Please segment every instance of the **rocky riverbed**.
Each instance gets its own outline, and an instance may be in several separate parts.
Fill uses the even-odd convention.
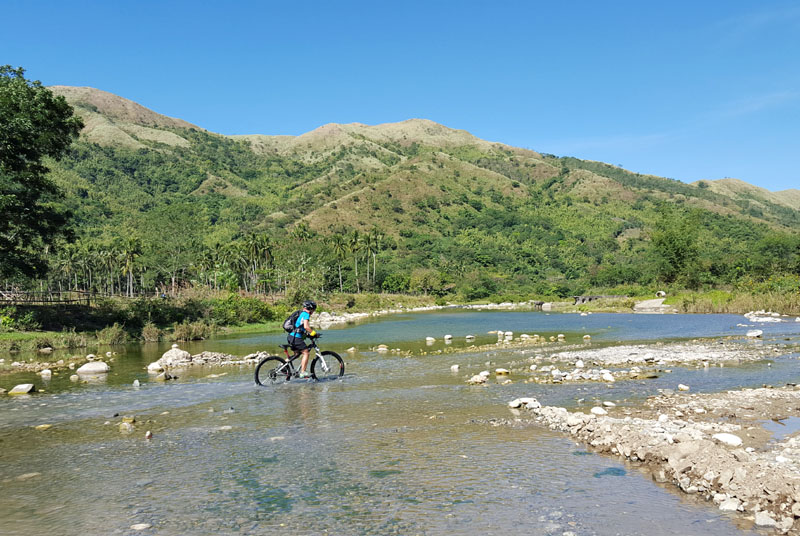
[[[597,405],[587,412],[569,411],[564,407],[542,406],[535,398],[520,398],[508,403],[515,418],[492,423],[499,424],[518,423],[527,419],[544,426],[566,433],[600,453],[621,457],[650,471],[656,481],[674,484],[684,492],[698,495],[715,504],[723,511],[739,512],[761,527],[772,527],[781,532],[800,533],[800,461],[800,417],[794,417],[800,409],[800,391],[794,384],[779,388],[746,389],[713,394],[665,393],[649,398],[641,408],[618,407],[612,403]]]

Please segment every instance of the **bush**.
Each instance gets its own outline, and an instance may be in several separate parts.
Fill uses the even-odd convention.
[[[173,340],[180,341],[201,340],[213,334],[216,329],[216,325],[207,323],[203,321],[190,322],[174,323],[172,336]]]
[[[155,324],[151,322],[147,322],[142,328],[141,337],[145,342],[156,342],[160,341],[163,333]]]
[[[249,323],[261,323],[276,319],[275,313],[268,304],[258,298],[244,297],[234,294],[232,294],[223,299],[213,299],[208,302],[210,311],[209,315],[212,322],[221,325],[233,325]]]
[[[115,322],[112,326],[107,327],[97,332],[97,339],[100,344],[115,345],[123,344],[128,341],[128,336],[122,326]]]

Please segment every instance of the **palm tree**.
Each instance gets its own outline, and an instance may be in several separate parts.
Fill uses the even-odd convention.
[[[358,230],[354,230],[350,235],[347,240],[348,251],[354,256],[355,277],[357,289],[357,293],[360,293],[360,284],[358,276],[358,255],[362,249],[362,239]]]
[[[342,263],[348,251],[348,245],[343,234],[338,233],[331,236],[329,240],[332,251],[337,260],[339,280],[340,292],[343,292],[342,271]]]
[[[142,252],[140,239],[137,237],[127,237],[122,244],[122,251],[121,251],[124,264],[123,273],[128,275],[127,288],[127,293],[129,297],[133,297],[134,293],[134,278],[133,276],[137,258],[138,259]]]
[[[382,232],[376,227],[374,227],[371,232],[367,235],[368,239],[365,243],[368,254],[371,254],[373,261],[373,270],[372,281],[374,286],[376,275],[377,253],[380,252],[381,247],[384,236]]]

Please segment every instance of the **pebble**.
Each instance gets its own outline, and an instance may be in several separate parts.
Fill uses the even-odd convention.
[[[452,372],[456,372],[458,371],[460,367],[458,364],[453,364],[455,365],[451,365],[450,369]]]
[[[8,392],[8,395],[22,395],[31,393],[35,392],[35,388],[34,384],[18,384]]]
[[[678,390],[681,391],[689,391],[690,389],[690,387],[684,384],[679,384],[678,386]]]
[[[41,424],[34,427],[37,431],[38,430],[42,431],[50,429],[52,426],[52,424]]]
[[[152,527],[152,525],[148,523],[140,523],[132,525],[131,525],[130,529],[139,531],[143,530],[146,530]]]
[[[595,415],[607,415],[608,412],[603,408],[598,406],[596,406],[590,409],[591,413]]]

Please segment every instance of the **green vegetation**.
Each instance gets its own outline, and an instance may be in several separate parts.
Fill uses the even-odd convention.
[[[42,162],[45,157],[60,158],[83,126],[63,97],[56,97],[38,81],[31,82],[25,79],[24,70],[0,65],[0,216],[0,277],[22,277],[45,276],[47,250],[58,236],[62,236],[68,215],[61,203],[60,192],[47,174],[49,170]]]
[[[345,125],[329,127],[299,138],[227,138],[173,122],[127,123],[124,114],[99,108],[85,95],[72,103],[80,115],[114,127],[114,136],[101,137],[90,127],[60,162],[50,161],[50,179],[64,191],[63,203],[73,214],[74,239],[57,243],[48,251],[49,271],[42,277],[7,276],[1,287],[91,291],[104,295],[129,297],[123,304],[115,298],[100,303],[95,316],[104,322],[94,330],[116,323],[133,339],[204,336],[218,326],[271,322],[309,296],[338,309],[386,308],[392,294],[415,296],[427,303],[563,299],[580,294],[652,295],[655,290],[706,292],[726,288],[738,295],[759,296],[770,281],[789,281],[800,274],[800,217],[798,211],[750,194],[734,199],[708,188],[630,172],[607,164],[551,156],[482,141],[431,122],[417,120],[376,127]],[[773,294],[798,293],[797,286],[782,285]],[[48,330],[48,318],[29,318]]]

